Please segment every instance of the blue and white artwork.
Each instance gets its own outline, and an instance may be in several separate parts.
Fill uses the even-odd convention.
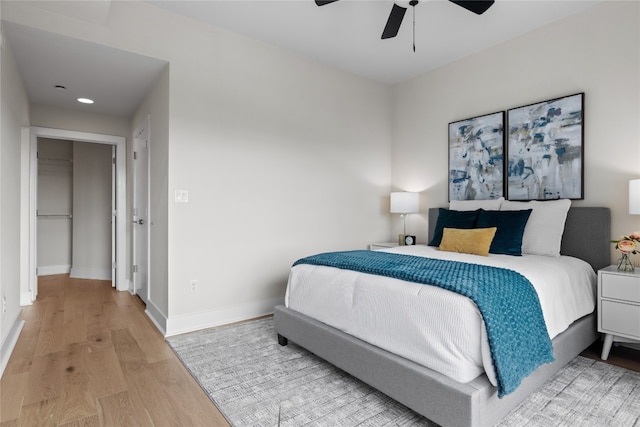
[[[543,200],[564,198],[583,199],[583,104],[584,93],[565,97],[508,110],[507,181],[507,199],[512,200]]]
[[[496,199],[503,196],[504,186],[504,112],[500,112],[455,122],[449,124],[449,200],[479,200]]]

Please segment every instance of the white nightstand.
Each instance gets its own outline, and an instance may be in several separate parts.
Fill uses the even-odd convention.
[[[618,271],[617,266],[613,265],[598,271],[598,292],[597,296],[598,324],[598,332],[605,333],[605,338],[601,358],[607,360],[613,342],[640,342],[640,304],[640,268],[633,272]]]
[[[400,246],[398,242],[382,242],[380,243],[372,243],[369,245],[369,249],[372,250],[376,250],[395,247]]]

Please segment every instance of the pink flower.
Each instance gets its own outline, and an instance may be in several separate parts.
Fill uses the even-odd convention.
[[[628,235],[622,236],[616,240],[612,240],[611,243],[616,243],[615,249],[619,250],[624,253],[628,253],[635,254],[640,253],[640,231],[635,231]]]
[[[621,251],[626,253],[633,252],[636,250],[637,245],[636,245],[635,241],[631,240],[622,240],[617,243],[617,248]]]

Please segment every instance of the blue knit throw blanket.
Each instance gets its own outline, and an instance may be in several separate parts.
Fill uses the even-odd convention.
[[[484,320],[497,380],[498,396],[502,397],[512,392],[520,385],[521,381],[541,365],[554,361],[553,350],[536,291],[525,277],[515,271],[489,266],[400,254],[362,250],[354,251],[324,253],[300,259],[293,264],[307,264],[333,267],[389,277],[422,284],[438,286],[470,298],[477,306]]]

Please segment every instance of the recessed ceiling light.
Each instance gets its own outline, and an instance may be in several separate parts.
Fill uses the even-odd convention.
[[[95,102],[91,99],[87,98],[77,98],[77,101],[81,103],[88,104],[92,104]]]

